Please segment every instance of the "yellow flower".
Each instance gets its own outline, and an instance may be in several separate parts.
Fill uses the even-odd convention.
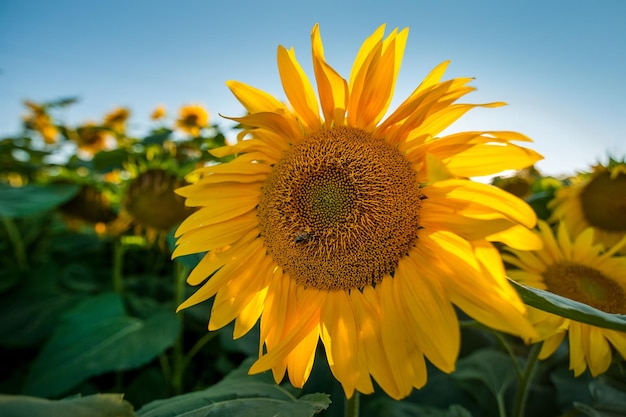
[[[74,138],[80,151],[88,155],[93,155],[109,147],[110,137],[109,133],[106,130],[92,122],[88,122],[76,129],[76,137]]]
[[[151,115],[151,119],[155,121],[163,119],[166,115],[166,110],[165,106],[161,105],[158,105],[155,109]]]
[[[260,319],[260,356],[249,372],[256,373],[271,369],[277,382],[287,373],[292,384],[300,388],[308,378],[319,338],[323,342],[330,367],[349,398],[356,391],[372,393],[372,376],[392,398],[402,398],[426,383],[426,359],[446,373],[454,370],[459,348],[459,326],[453,304],[490,327],[527,337],[535,332],[525,318],[525,307],[506,280],[500,256],[490,241],[499,240],[525,249],[539,243],[527,228],[535,225],[535,214],[523,201],[495,187],[462,178],[527,167],[540,158],[537,153],[510,143],[514,140],[531,141],[515,132],[477,131],[434,137],[472,107],[501,105],[452,104],[474,88],[468,87],[469,78],[440,81],[447,63],[439,64],[401,105],[385,119],[409,30],[394,30],[385,40],[383,25],[366,40],[356,58],[349,81],[344,80],[325,60],[317,24],[312,31],[313,61],[320,102],[292,50],[278,47],[278,69],[291,109],[265,92],[232,80],[227,84],[249,115],[232,119],[244,125],[249,139],[210,151],[216,156],[238,155],[233,161],[196,170],[199,181],[179,190],[187,205],[200,208],[177,229],[178,243],[174,256],[209,251],[187,278],[190,285],[204,284],[178,308],[185,308],[215,296],[208,329],[219,329],[235,319],[234,338],[242,337]]]
[[[594,168],[591,174],[577,176],[572,181],[571,185],[558,189],[554,199],[548,206],[554,211],[550,221],[564,221],[571,235],[577,235],[590,226],[596,229],[595,236],[596,242],[602,243],[606,246],[613,246],[626,235],[626,163],[619,162],[607,166],[599,165]]]
[[[201,129],[208,126],[209,116],[208,112],[201,105],[185,105],[180,110],[179,117],[176,123],[181,130],[195,137],[200,135]]]
[[[52,122],[52,120],[45,107],[39,105],[28,100],[23,103],[31,110],[31,113],[23,117],[26,127],[39,133],[46,144],[51,144],[56,143],[59,133],[58,129]]]
[[[510,249],[512,255],[504,254],[503,259],[509,264],[518,268],[507,271],[510,277],[528,286],[545,290],[581,302],[608,313],[626,314],[626,257],[614,256],[621,246],[626,245],[626,238],[616,245],[605,251],[602,245],[594,244],[594,228],[587,228],[573,240],[564,224],[559,225],[556,238],[547,222],[540,221],[537,234],[544,243],[544,249],[529,252]],[[585,324],[529,307],[529,317],[537,329],[539,337],[530,340],[534,342],[543,341],[539,359],[548,358],[560,345],[567,332],[569,336],[570,358],[570,369],[574,370],[576,376],[582,374],[588,367],[594,377],[605,372],[611,363],[611,344],[619,352],[622,357],[626,359],[626,333]]]
[[[127,219],[132,223],[137,233],[145,235],[149,241],[154,241],[160,238],[164,239],[166,234],[175,226],[192,213],[194,209],[184,206],[184,199],[175,193],[176,189],[188,183],[173,173],[161,168],[149,168],[139,173],[130,181],[122,202],[123,209],[120,217]]]
[[[119,133],[124,133],[126,126],[127,121],[130,116],[130,111],[126,108],[120,107],[115,109],[106,115],[104,121],[103,126],[108,127]]]

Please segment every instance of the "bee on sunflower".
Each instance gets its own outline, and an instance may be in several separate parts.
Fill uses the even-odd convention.
[[[453,305],[491,328],[526,337],[536,335],[526,318],[526,308],[505,277],[502,261],[492,242],[503,242],[517,249],[538,249],[542,242],[528,230],[537,223],[533,210],[522,200],[498,188],[467,179],[473,176],[493,175],[504,170],[528,168],[542,156],[513,142],[531,142],[524,134],[508,131],[471,131],[438,136],[471,108],[501,106],[505,103],[465,104],[456,101],[473,90],[470,77],[442,80],[448,61],[436,66],[400,106],[387,117],[409,30],[394,30],[385,38],[383,24],[364,42],[356,58],[348,81],[327,63],[318,26],[312,30],[312,57],[318,95],[297,60],[294,50],[278,46],[278,70],[289,105],[260,90],[235,80],[226,83],[248,113],[243,117],[229,117],[245,128],[237,144],[209,151],[216,157],[235,156],[232,161],[196,169],[197,182],[177,190],[196,211],[179,226],[174,256],[208,252],[190,274],[187,283],[201,287],[178,308],[182,309],[215,297],[208,329],[216,330],[235,320],[234,338],[243,336],[260,320],[259,359],[251,366],[250,373],[271,370],[277,383],[287,374],[293,386],[302,387],[310,374],[318,341],[322,342],[332,372],[350,399],[355,392],[372,393],[372,378],[393,398],[401,399],[427,382],[426,359],[445,372],[453,372],[460,347],[459,323]]]

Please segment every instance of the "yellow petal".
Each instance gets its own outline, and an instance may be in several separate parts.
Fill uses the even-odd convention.
[[[327,128],[333,125],[338,126],[344,125],[347,106],[348,90],[348,86],[346,80],[325,61],[323,47],[318,24],[316,24],[313,29],[311,37],[312,43],[313,65],[322,109]]]
[[[520,225],[515,225],[504,230],[488,235],[486,239],[493,242],[501,242],[510,247],[516,249],[530,251],[540,250],[543,246],[543,242],[539,236],[524,226]]]
[[[428,261],[414,252],[401,259],[395,272],[394,279],[397,283],[398,297],[403,301],[404,309],[408,314],[409,324],[416,329],[408,334],[413,337],[415,342],[433,364],[445,372],[453,372],[460,347],[460,334],[458,320],[451,304],[440,285],[428,275],[422,272],[420,265]]]
[[[334,376],[341,383],[347,397],[351,397],[357,384],[359,363],[357,353],[357,331],[354,314],[351,307],[350,299],[344,290],[338,291],[329,291],[321,311],[321,336],[326,348],[329,365]]]
[[[319,115],[319,105],[312,87],[305,73],[297,61],[295,55],[293,48],[289,49],[279,46],[277,55],[279,71],[284,91],[291,104],[303,123],[307,127],[306,131],[310,133],[321,129],[321,123]]]
[[[260,90],[240,82],[231,80],[226,82],[228,87],[249,113],[266,112],[287,111],[285,105],[269,94]]]
[[[256,228],[258,224],[258,220],[255,212],[249,212],[235,218],[223,222],[197,228],[189,231],[178,238],[177,242],[177,246],[172,255],[174,257],[204,252],[226,246],[238,240],[246,234]]]

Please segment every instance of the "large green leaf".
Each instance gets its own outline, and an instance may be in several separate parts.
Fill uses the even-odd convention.
[[[139,417],[212,417],[223,416],[254,417],[288,416],[293,417],[309,417],[327,408],[331,401],[327,394],[312,394],[297,398],[273,382],[270,375],[266,374],[254,375],[247,375],[247,371],[251,363],[249,359],[243,363],[241,367],[227,375],[222,381],[205,390],[182,395],[163,400],[158,400],[148,404],[140,409],[137,413]]]
[[[81,297],[65,294],[51,290],[26,288],[17,291],[1,299],[0,308],[0,340],[2,345],[13,347],[31,346],[37,343],[41,343],[49,335],[59,316],[62,312],[68,310]]]
[[[79,185],[68,184],[28,185],[21,187],[12,187],[6,184],[0,184],[0,217],[6,217],[13,218],[30,216],[43,213],[55,208],[69,200],[76,195],[79,189]]]
[[[495,404],[484,397],[481,392],[481,386],[486,387],[493,396],[497,404],[498,409],[505,409],[505,395],[507,391],[516,380],[516,375],[512,360],[509,356],[502,352],[490,349],[483,349],[477,351],[458,361],[456,371],[450,375],[452,378],[466,382],[466,387],[474,396],[479,403],[487,410],[495,410]]]
[[[509,280],[524,302],[528,305],[544,311],[556,314],[560,316],[580,322],[600,327],[622,331],[626,331],[626,315],[610,314],[594,308],[590,306],[555,294],[547,291],[529,287],[511,280]]]
[[[76,307],[63,315],[51,338],[43,348],[33,365],[31,373],[27,379],[24,390],[28,394],[42,396],[54,396],[65,393],[82,381],[93,376],[112,371],[120,371],[137,368],[151,361],[166,349],[173,345],[179,334],[179,321],[173,312],[160,312],[144,320],[132,317],[126,315],[120,298],[117,294],[107,293],[87,299]]]
[[[581,412],[590,417],[623,417],[626,413],[626,392],[601,380],[594,380],[588,385],[593,399],[593,405],[589,405],[576,402],[574,404],[576,409]]]
[[[54,401],[37,397],[4,395],[0,395],[0,415],[7,417],[136,417],[131,404],[123,400],[123,396],[119,394],[99,394],[82,397],[78,397]]]

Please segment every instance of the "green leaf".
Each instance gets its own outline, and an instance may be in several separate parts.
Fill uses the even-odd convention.
[[[65,294],[52,290],[25,287],[3,298],[0,304],[0,336],[1,344],[5,346],[16,347],[32,346],[49,336],[61,313],[69,309],[78,301],[79,297]]]
[[[472,417],[471,413],[460,405],[452,405],[446,410],[435,407],[412,403],[407,401],[397,401],[387,398],[375,400],[363,410],[363,415],[370,415],[390,417]]]
[[[151,361],[174,343],[178,336],[180,327],[179,321],[173,312],[160,312],[144,320],[132,317],[126,315],[120,298],[117,294],[107,293],[87,299],[76,307],[63,315],[51,338],[36,358],[26,382],[24,390],[27,394],[43,396],[55,396],[66,392],[79,383],[90,377],[112,371],[120,371],[137,368]]]
[[[46,399],[27,396],[0,395],[0,415],[7,417],[116,417],[136,417],[131,404],[123,400],[123,395],[119,394],[99,394],[82,397],[78,397],[54,401]]]
[[[182,395],[163,400],[154,401],[141,408],[136,414],[140,417],[175,417],[179,416],[192,417],[215,417],[219,416],[258,417],[284,416],[297,417],[309,417],[327,408],[330,403],[329,397],[325,394],[313,394],[304,396],[298,399],[282,388],[274,383],[271,377],[268,373],[257,375],[247,375],[247,371],[253,360],[247,360],[239,368],[228,375],[221,381],[205,390]]]
[[[626,331],[626,315],[614,314],[607,313],[587,305],[555,294],[547,291],[529,287],[509,279],[509,281],[517,291],[524,303],[530,306],[576,321],[600,327],[621,331]]]
[[[490,349],[482,349],[471,354],[466,357],[459,360],[457,364],[457,370],[451,374],[452,378],[465,381],[467,389],[471,391],[478,400],[485,400],[477,388],[475,381],[481,382],[493,395],[500,410],[504,409],[505,403],[505,394],[507,390],[516,379],[516,375],[514,366],[510,357],[502,352]],[[481,405],[485,406],[489,409],[494,409],[493,405],[490,406],[488,401],[480,401]]]
[[[169,129],[164,128],[154,132],[150,135],[145,137],[141,142],[145,145],[149,145],[156,144],[161,145],[167,140],[168,140],[173,131]]]
[[[14,187],[4,184],[0,184],[0,212],[0,217],[18,218],[41,214],[53,209],[68,201],[76,195],[79,189],[79,185],[67,184],[57,184],[39,185],[31,184],[21,187]]]
[[[593,405],[589,405],[576,402],[574,404],[576,409],[591,417],[617,417],[626,415],[626,392],[618,389],[601,380],[594,380],[588,385],[593,399]]]

